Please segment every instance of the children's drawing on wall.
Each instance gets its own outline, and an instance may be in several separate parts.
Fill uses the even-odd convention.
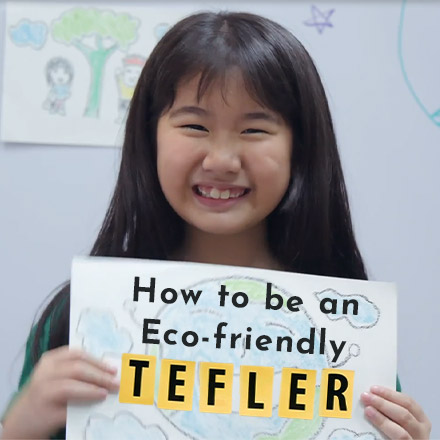
[[[121,125],[115,124],[115,119],[122,120],[141,69],[149,53],[170,25],[164,25],[166,16],[156,7],[146,9],[139,6],[126,7],[122,4],[70,6],[62,3],[43,3],[7,2],[6,7],[6,19],[7,37],[5,42],[3,110],[1,135],[3,140],[8,142],[116,146],[120,143],[118,136]],[[127,88],[123,90],[115,85],[115,71],[118,65],[125,72],[120,79]],[[37,75],[29,75],[29,65],[35,71]],[[21,128],[24,122],[28,128],[25,133]],[[182,18],[178,12],[171,17]],[[142,26],[147,17],[147,24]]]
[[[8,2],[6,4],[5,26],[7,33],[5,38],[2,104],[0,136],[3,141],[34,144],[120,146],[122,126],[140,69],[157,43],[174,23],[194,12],[198,6],[190,2],[144,2],[133,4],[119,2],[80,4],[76,6],[62,2]],[[433,8],[417,8],[417,0],[403,0],[394,6],[393,13],[397,20],[401,17],[399,28],[399,58],[406,89],[412,96],[407,105],[420,108],[430,121],[440,128],[440,90],[437,84],[440,76],[438,58],[438,33],[439,11]],[[331,4],[275,1],[267,11],[269,15],[284,17],[287,27],[296,27],[311,37],[310,54],[317,57],[318,64],[334,70],[334,53],[340,49],[335,45],[323,52],[318,51],[324,34],[346,38],[348,19],[335,26],[336,10]],[[243,2],[238,2],[233,7],[253,12],[254,8]],[[372,14],[380,20],[381,9],[371,8]],[[212,9],[221,9],[223,5],[216,1],[211,3]],[[340,12],[353,14],[344,7]],[[422,22],[424,33],[419,33]]]
[[[52,36],[58,42],[75,47],[87,58],[91,71],[91,76],[88,99],[84,113],[87,117],[99,117],[103,77],[107,60],[117,50],[126,50],[132,43],[136,41],[139,24],[139,20],[127,13],[120,13],[92,8],[77,7],[65,12],[59,19],[52,23]]]
[[[66,58],[60,57],[54,57],[49,60],[46,66],[45,73],[46,78],[49,89],[48,95],[43,103],[43,108],[51,114],[66,115],[66,110],[65,105],[66,101],[71,95],[71,87],[74,74],[73,66]]]
[[[134,90],[143,67],[145,63],[146,59],[139,55],[133,54],[125,57],[122,61],[123,65],[116,70],[116,79],[119,96],[118,105],[118,115],[116,121],[117,123],[121,123],[124,121],[128,111],[130,101],[133,96]]]
[[[416,0],[403,0],[398,31],[398,52],[400,65],[405,83],[416,104],[433,123],[440,127],[440,88],[438,84],[440,76],[439,63],[433,63],[432,60],[439,59],[438,52],[438,44],[440,33],[438,24],[440,20],[440,8],[432,9],[421,8]],[[420,32],[420,23],[423,23],[423,32]]]
[[[182,1],[182,5],[138,4],[110,3],[70,4],[63,2],[11,2],[6,3],[6,25],[7,33],[5,41],[2,103],[0,136],[4,141],[21,143],[120,146],[122,142],[121,131],[138,78],[149,54],[174,22],[193,12],[195,6]],[[29,65],[36,74],[30,76]],[[24,123],[28,130],[21,130]]]

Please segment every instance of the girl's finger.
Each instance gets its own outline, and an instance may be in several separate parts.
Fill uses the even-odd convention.
[[[52,394],[54,401],[64,405],[67,402],[75,402],[77,403],[82,402],[97,401],[105,399],[109,392],[104,388],[99,387],[95,385],[71,379],[63,380],[54,381]]]
[[[408,432],[403,428],[379,412],[378,410],[371,406],[367,406],[365,409],[365,415],[371,422],[374,425],[388,437],[392,439],[411,440],[412,438]]]
[[[420,422],[426,423],[428,420],[422,408],[409,396],[405,394],[385,387],[379,386],[372,386],[370,390],[372,393],[398,405],[405,408]]]
[[[364,393],[360,396],[363,402],[367,407],[369,406],[373,407],[385,416],[403,428],[407,433],[414,434],[419,430],[420,423],[408,409],[395,403],[373,394],[368,393]]]
[[[98,387],[105,388],[109,390],[117,390],[119,387],[119,383],[114,374],[107,373],[93,364],[86,362],[83,360],[76,360],[67,364],[61,365],[59,369],[62,373],[62,377],[76,380],[98,386]]]
[[[42,360],[49,361],[54,364],[65,362],[70,362],[78,360],[82,360],[96,367],[108,372],[113,373],[118,370],[112,366],[111,366],[100,360],[93,357],[84,351],[76,348],[71,348],[68,346],[62,346],[49,351],[43,354]]]

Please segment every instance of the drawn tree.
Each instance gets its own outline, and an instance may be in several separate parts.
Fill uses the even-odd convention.
[[[91,69],[91,79],[88,100],[84,115],[90,117],[98,117],[99,113],[103,76],[106,63],[110,56],[117,50],[126,50],[136,40],[139,20],[126,13],[118,13],[91,8],[77,7],[64,13],[52,23],[51,29],[53,38],[57,41],[76,48],[86,57]]]

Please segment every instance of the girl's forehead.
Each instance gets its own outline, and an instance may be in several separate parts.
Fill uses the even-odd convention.
[[[195,103],[207,102],[221,98],[227,106],[236,101],[241,102],[245,105],[249,105],[263,107],[261,103],[249,94],[243,76],[238,69],[228,71],[223,75],[219,75],[209,79],[209,81],[206,85],[202,84],[204,80],[202,73],[198,73],[182,80],[177,84],[176,93],[174,104],[180,101],[191,101]]]

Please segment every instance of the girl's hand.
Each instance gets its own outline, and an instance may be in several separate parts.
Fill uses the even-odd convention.
[[[36,365],[31,377],[18,396],[16,401],[8,412],[3,423],[3,438],[11,439],[18,438],[47,438],[66,424],[67,408],[67,402],[91,402],[105,399],[109,391],[115,391],[119,388],[119,384],[115,379],[116,370],[100,361],[93,358],[81,350],[70,350],[68,346],[63,346],[44,353]]]
[[[372,386],[369,393],[362,393],[361,398],[362,402],[366,405],[365,414],[368,420],[387,436],[392,439],[403,439],[408,440],[413,439],[428,440],[431,430],[431,423],[419,405],[410,397],[404,394],[385,387]]]

